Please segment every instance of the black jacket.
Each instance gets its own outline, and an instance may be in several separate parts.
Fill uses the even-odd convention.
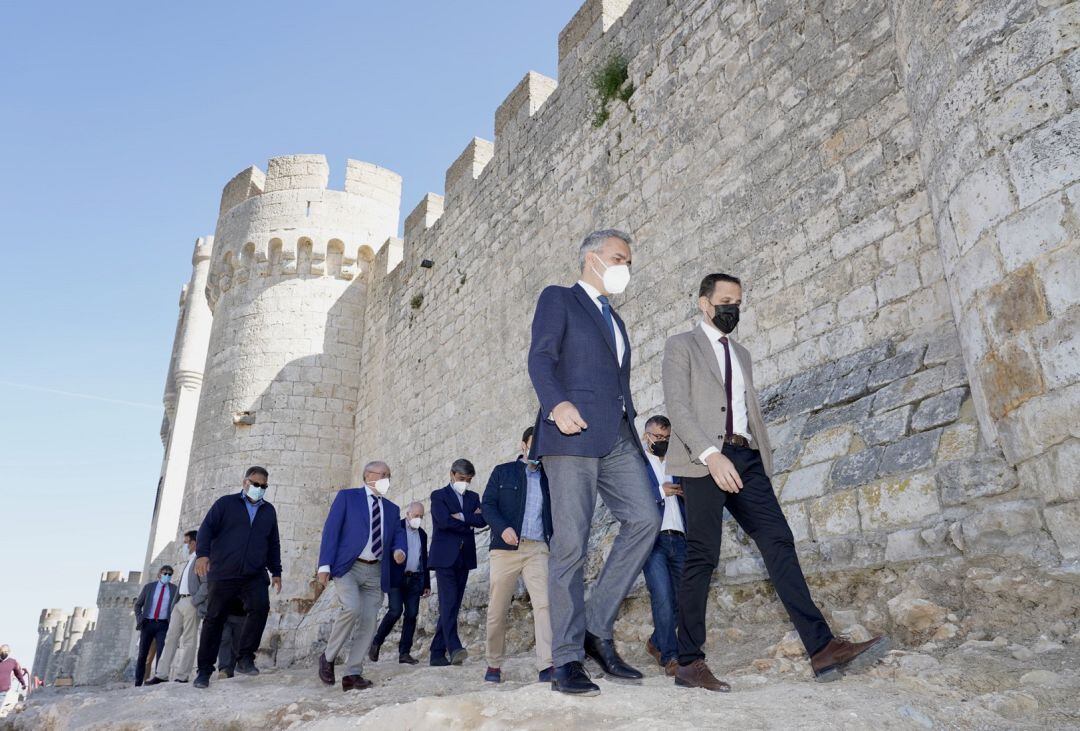
[[[516,550],[516,546],[509,545],[502,538],[502,532],[508,527],[512,527],[520,539],[526,504],[527,490],[526,463],[521,460],[497,465],[492,472],[484,492],[482,502],[482,509],[484,517],[491,530],[489,550]],[[540,470],[540,481],[542,496],[542,521],[545,541],[549,541],[553,532],[548,481],[541,465]]]
[[[419,572],[421,572],[423,577],[423,589],[430,589],[430,576],[428,558],[428,541],[427,534],[423,528],[418,529],[420,544],[420,553]],[[402,564],[393,563],[391,566],[391,579],[392,585],[396,588],[400,588],[404,582],[406,563]],[[406,541],[407,539],[407,518],[400,521],[403,530],[406,531]]]
[[[269,502],[263,501],[251,522],[246,506],[247,498],[241,493],[234,493],[219,498],[207,513],[198,531],[197,556],[210,558],[208,581],[249,578],[268,572],[275,577],[281,577],[280,541],[275,508]]]

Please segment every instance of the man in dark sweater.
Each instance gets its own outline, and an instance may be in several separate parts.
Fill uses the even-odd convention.
[[[240,636],[235,645],[236,664],[235,672],[247,675],[258,675],[254,661],[269,612],[268,584],[272,583],[277,593],[281,592],[281,567],[279,535],[275,508],[262,498],[268,487],[268,472],[264,467],[252,466],[246,472],[241,493],[223,496],[214,503],[198,530],[196,574],[206,579],[208,588],[206,616],[202,627],[198,655],[198,673],[193,685],[198,688],[207,688],[219,650],[223,629],[228,617],[230,603],[237,598],[242,602],[246,616]]]

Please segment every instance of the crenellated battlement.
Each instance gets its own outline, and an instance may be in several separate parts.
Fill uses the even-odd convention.
[[[382,243],[397,233],[401,191],[401,176],[387,169],[364,161],[347,160],[344,190],[328,189],[329,166],[324,155],[303,154],[278,157],[269,160],[265,174],[255,166],[243,170],[224,187],[206,294],[211,307],[230,289],[263,279],[290,277],[308,278],[321,277],[350,281],[363,272]]]
[[[141,583],[142,572],[138,571],[129,571],[126,577],[119,571],[107,571],[102,573],[101,579],[101,583],[113,583],[128,584],[133,583],[137,584]]]
[[[495,112],[495,154],[507,147],[523,123],[533,116],[557,87],[557,82],[551,78],[530,70],[510,93]]]
[[[561,79],[566,78],[572,65],[585,49],[597,41],[625,12],[633,0],[586,0],[579,10],[560,32],[558,38],[558,72]]]
[[[432,227],[437,220],[442,216],[444,209],[444,196],[428,192],[405,219],[404,228],[404,239],[410,241],[424,231]]]
[[[478,137],[474,137],[447,170],[445,178],[445,200],[447,205],[463,197],[473,183],[481,174],[494,155],[494,147],[492,142]]]

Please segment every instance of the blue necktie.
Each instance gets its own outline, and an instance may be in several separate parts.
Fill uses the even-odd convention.
[[[612,334],[612,341],[616,348],[616,356],[617,354],[617,340],[615,332],[615,326],[613,320],[612,312],[608,298],[604,295],[600,295],[597,300],[601,303],[603,316]]]

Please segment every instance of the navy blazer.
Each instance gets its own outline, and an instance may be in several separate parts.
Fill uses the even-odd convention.
[[[419,528],[420,550],[419,572],[423,575],[423,589],[430,589],[430,579],[428,553],[428,543],[427,534],[423,528]],[[393,587],[400,588],[404,582],[406,566],[408,561],[404,564],[393,563],[391,577]],[[400,525],[407,544],[407,532],[406,519],[402,519]]]
[[[319,556],[319,566],[329,565],[332,578],[346,575],[366,546],[370,537],[370,511],[367,491],[361,487],[340,490],[335,497],[324,525]],[[381,498],[383,549],[381,560],[381,588],[385,593],[393,586],[391,575],[395,564],[393,555],[396,550],[407,551],[406,538],[401,524],[400,511],[397,505],[385,498]]]
[[[581,286],[577,284],[571,287],[549,286],[540,294],[532,325],[532,337],[528,360],[528,371],[540,404],[534,435],[531,457],[552,455],[602,457],[610,452],[617,441],[624,408],[626,416],[633,425],[636,414],[630,390],[631,350],[629,337],[621,318],[613,310],[613,318],[622,335],[625,346],[623,362],[617,364],[615,340],[598,307]],[[564,435],[549,417],[554,407],[565,400],[574,404],[589,427],[576,435]]]
[[[487,525],[483,515],[475,512],[480,506],[480,499],[477,493],[467,489],[462,496],[463,507],[452,487],[448,485],[432,492],[430,498],[430,509],[434,531],[431,542],[430,555],[430,568],[452,568],[460,554],[463,558],[465,569],[475,569],[477,565],[475,541],[473,530]],[[452,513],[461,513],[465,519],[464,522],[452,517]]]
[[[502,537],[502,532],[508,527],[513,528],[520,540],[527,498],[527,464],[520,459],[513,462],[497,465],[491,474],[482,498],[482,508],[484,517],[491,530],[489,550],[516,550],[517,546],[507,544]],[[540,470],[540,483],[542,495],[542,519],[544,540],[549,541],[553,533],[548,479],[541,465]]]
[[[211,507],[198,529],[197,558],[209,557],[208,582],[262,576],[268,584],[267,571],[274,577],[281,577],[280,541],[275,507],[267,501],[262,501],[252,521],[248,516],[246,496],[241,492],[221,496]]]
[[[144,584],[134,606],[134,611],[136,622],[136,629],[141,629],[148,615],[153,613],[154,607],[150,606],[155,589],[160,582],[156,581]],[[173,608],[179,598],[179,584],[169,582],[168,587],[168,592],[163,602],[164,616],[162,620],[168,622]]]

